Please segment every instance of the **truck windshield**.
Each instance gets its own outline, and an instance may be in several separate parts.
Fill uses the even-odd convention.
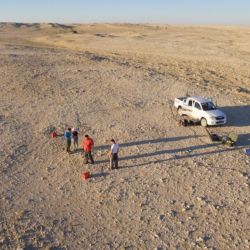
[[[203,103],[201,104],[204,111],[212,110],[216,110],[217,109],[215,105],[211,102],[206,102],[208,103]]]

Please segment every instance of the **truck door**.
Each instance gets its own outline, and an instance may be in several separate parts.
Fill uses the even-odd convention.
[[[192,117],[195,119],[200,120],[201,116],[201,112],[202,110],[201,106],[198,102],[194,102],[194,105]]]
[[[193,106],[193,102],[195,102],[191,99],[187,99],[186,105],[185,106],[185,110],[187,115],[190,116],[192,115]]]
[[[186,115],[190,117],[192,117],[193,110],[194,100],[190,98],[186,99],[183,103],[182,110],[182,115]]]

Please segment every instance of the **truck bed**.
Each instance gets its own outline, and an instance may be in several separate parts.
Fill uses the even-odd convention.
[[[177,109],[179,107],[177,106],[182,106],[183,102],[188,98],[186,97],[177,97],[179,98],[175,98],[174,105]]]
[[[174,99],[177,99],[183,102],[184,101],[188,98],[186,97],[178,97]]]

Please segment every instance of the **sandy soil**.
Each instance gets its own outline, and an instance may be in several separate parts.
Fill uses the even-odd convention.
[[[177,26],[92,24],[88,25],[30,24],[0,23],[0,143],[0,249],[182,249],[250,249],[250,159],[242,151],[250,145],[250,29],[246,27],[187,27]],[[239,136],[237,147],[230,148],[209,141],[203,128],[199,126],[183,127],[178,125],[176,113],[173,109],[173,98],[187,94],[212,97],[228,116],[228,125],[208,129],[213,132],[224,134],[234,130]],[[54,126],[61,134],[67,126],[80,128],[80,141],[87,132],[95,141],[94,157],[95,165],[84,165],[81,150],[69,155],[65,152],[63,138],[50,139],[50,131]],[[120,169],[109,171],[108,153],[111,138],[115,138],[120,145]],[[91,171],[92,177],[87,182],[81,179],[82,171]]]

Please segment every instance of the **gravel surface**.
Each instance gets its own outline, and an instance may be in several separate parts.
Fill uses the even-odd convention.
[[[250,29],[237,27],[189,27],[97,24],[93,25],[26,24],[0,23],[0,141],[0,249],[178,249],[250,249],[250,158],[242,151],[250,146]],[[173,107],[173,98],[187,94],[211,97],[228,116],[228,124],[220,127],[212,127],[208,130],[222,135],[233,131],[239,135],[236,147],[227,147],[217,143],[210,142],[204,129],[200,126],[184,127],[179,125],[178,116]],[[55,128],[60,135],[68,127],[79,127],[79,150],[66,154],[63,137],[51,138],[50,134]],[[94,165],[83,165],[81,142],[86,132],[95,140]],[[120,145],[119,170],[109,170],[110,138],[115,138]],[[83,171],[90,171],[92,177],[86,181],[80,178]]]

